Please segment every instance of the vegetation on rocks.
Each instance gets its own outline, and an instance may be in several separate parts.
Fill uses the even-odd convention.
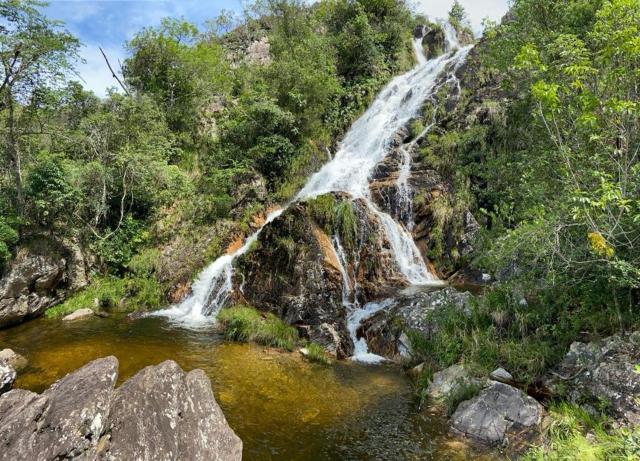
[[[280,348],[292,351],[294,348],[298,339],[298,334],[295,328],[288,325],[283,321],[271,313],[262,313],[249,306],[236,306],[224,309],[218,315],[217,319],[223,330],[225,337],[230,340],[244,342],[253,342],[267,346]]]

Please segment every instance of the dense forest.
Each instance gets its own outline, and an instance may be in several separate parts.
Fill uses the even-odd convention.
[[[81,43],[59,22],[47,17],[36,0],[0,1],[0,268],[6,276],[19,251],[36,241],[71,242],[89,255],[90,283],[81,290],[71,290],[44,315],[55,318],[92,305],[123,312],[155,310],[180,301],[201,269],[259,227],[268,211],[287,203],[331,156],[346,132],[391,79],[416,65],[412,42],[417,25],[443,35],[442,27],[413,12],[402,0],[324,0],[311,5],[299,0],[264,0],[250,4],[241,16],[228,13],[197,25],[178,18],[165,18],[160,26],[143,29],[126,45],[128,54],[108,95],[103,99],[84,89],[74,72]],[[629,332],[640,327],[640,3],[636,0],[514,0],[500,24],[485,20],[482,36],[475,41],[464,9],[456,2],[448,18],[460,37],[477,42],[468,55],[455,105],[448,98],[446,86],[427,102],[408,130],[417,143],[415,162],[438,172],[449,192],[437,197],[415,191],[415,207],[428,202],[432,224],[427,256],[442,278],[471,274],[492,281],[475,292],[470,313],[451,305],[432,312],[430,334],[409,334],[414,355],[407,367],[425,363],[415,387],[421,400],[436,371],[464,362],[481,375],[501,366],[509,370],[523,386],[537,387],[546,373],[561,362],[572,343]],[[529,459],[636,459],[640,444],[637,429],[612,429],[605,402],[591,414],[565,403],[562,395],[553,405],[552,443],[527,453]],[[480,225],[471,252],[463,254],[453,248],[464,238],[467,209]],[[445,52],[432,47],[427,50],[433,56]]]

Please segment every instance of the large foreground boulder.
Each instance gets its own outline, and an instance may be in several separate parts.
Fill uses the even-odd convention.
[[[528,433],[535,433],[535,429],[541,424],[543,413],[543,407],[535,400],[514,387],[498,382],[493,382],[472,399],[461,403],[451,418],[450,424],[454,431],[477,441],[491,445],[504,445],[510,436],[522,437]]]
[[[566,393],[569,400],[576,404],[596,404],[600,402],[607,402],[609,412],[623,424],[640,425],[640,374],[636,368],[640,361],[640,331],[632,334],[613,336],[603,340],[589,343],[576,342],[571,345],[568,353],[547,383],[553,389],[559,391],[561,387]]]
[[[0,395],[0,460],[51,460],[70,459],[95,460],[241,460],[242,443],[229,426],[213,396],[209,380],[200,369],[185,374],[175,362],[170,361],[144,369],[117,389],[114,388],[118,374],[118,360],[112,357],[97,360],[68,375],[41,394],[19,389]]]

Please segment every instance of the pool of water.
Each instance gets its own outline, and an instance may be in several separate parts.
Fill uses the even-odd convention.
[[[412,394],[411,384],[397,366],[365,366],[346,361],[327,366],[307,363],[296,353],[284,353],[252,345],[225,342],[214,329],[188,330],[172,324],[161,318],[126,319],[96,318],[72,322],[40,319],[0,332],[0,348],[9,347],[29,358],[29,367],[20,373],[15,386],[41,392],[58,379],[96,358],[113,355],[120,361],[120,383],[144,367],[172,358],[186,370],[203,369],[211,379],[215,395],[231,426],[244,442],[244,460],[435,460],[492,459],[471,452],[469,448],[447,434],[445,421],[434,413],[417,411]]]

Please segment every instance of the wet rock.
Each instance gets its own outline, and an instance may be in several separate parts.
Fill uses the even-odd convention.
[[[228,426],[213,396],[208,378],[199,369],[186,375],[173,361],[145,369],[114,391],[118,370],[118,363],[114,356],[94,361],[63,378],[41,394],[19,389],[0,395],[0,438],[2,445],[0,460],[36,459],[45,461],[62,459],[105,460],[135,459],[140,460],[179,459],[208,460],[241,460],[242,443]]]
[[[499,368],[490,373],[490,378],[492,379],[499,382],[505,383],[509,383],[513,382],[513,377],[508,371],[503,368]]]
[[[4,361],[0,360],[0,394],[9,391],[13,385],[17,376],[16,370],[8,363]]]
[[[479,395],[470,400],[461,403],[452,416],[450,422],[452,429],[456,432],[473,439],[491,445],[500,445],[505,444],[510,436],[522,437],[528,432],[533,433],[541,422],[543,414],[543,408],[537,401],[515,388],[502,383],[492,382],[490,386],[481,391]]]
[[[450,306],[466,313],[470,313],[472,295],[467,292],[461,292],[451,288],[445,288],[432,291],[416,290],[408,290],[393,300],[391,306],[367,319],[362,324],[358,331],[358,336],[366,339],[371,352],[393,360],[397,360],[412,354],[411,347],[407,332],[412,331],[427,336],[431,334],[437,326],[430,318],[430,314],[437,309]]]
[[[85,309],[80,309],[62,318],[63,321],[72,321],[84,318],[90,317],[94,315],[94,313],[92,309],[84,308]]]
[[[377,217],[362,200],[353,200],[346,194],[330,194],[309,202],[298,203],[290,207],[279,217],[263,229],[254,248],[237,260],[234,275],[235,301],[248,303],[260,310],[271,312],[289,323],[305,330],[310,340],[320,344],[340,358],[351,356],[353,345],[346,327],[347,313],[343,300],[344,279],[341,270],[342,266],[334,240],[337,235],[341,235],[348,284],[347,291],[362,304],[381,298],[407,284],[399,270],[384,231]],[[351,224],[342,230],[338,213],[343,213]]]
[[[4,362],[8,364],[12,367],[17,371],[24,369],[28,364],[28,360],[23,356],[15,352],[11,349],[6,349],[0,350],[0,362]]]
[[[603,340],[589,343],[576,342],[571,345],[568,353],[557,369],[547,381],[547,385],[556,392],[560,386],[565,389],[569,400],[577,404],[604,401],[608,402],[608,412],[622,424],[640,425],[640,403],[638,399],[640,392],[640,375],[635,368],[640,361],[640,332],[610,337]]]
[[[461,365],[456,365],[452,366],[434,374],[433,379],[427,390],[430,397],[436,400],[446,399],[450,395],[462,386],[475,384],[476,385],[483,385],[482,381],[472,376],[468,369]]]
[[[446,40],[444,31],[440,25],[432,25],[427,30],[423,37],[422,44],[424,48],[427,59],[432,59],[444,54]]]
[[[39,316],[48,308],[60,302],[67,293],[86,285],[87,281],[85,264],[81,249],[74,241],[53,239],[49,237],[34,237],[32,241],[18,250],[16,258],[11,262],[7,273],[0,281],[0,328],[17,324],[25,320]]]

